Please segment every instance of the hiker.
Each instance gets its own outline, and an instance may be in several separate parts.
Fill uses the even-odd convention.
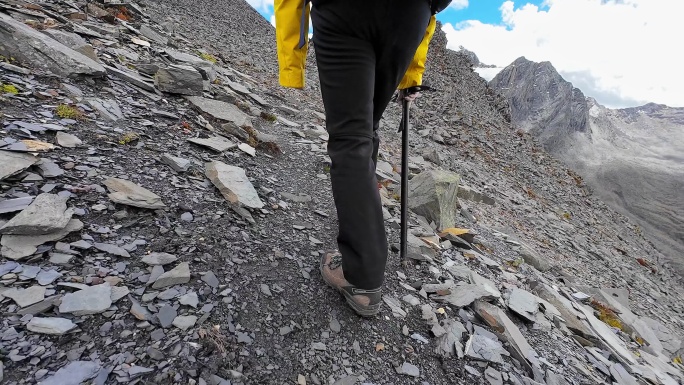
[[[379,312],[388,248],[378,184],[375,173],[379,147],[378,128],[383,113],[397,89],[402,90],[421,84],[429,42],[435,30],[435,12],[446,7],[448,1],[433,0],[441,4],[431,4],[429,0],[313,0],[311,10],[306,0],[275,0],[276,34],[280,84],[285,87],[303,88],[307,46],[309,11],[313,25],[313,39],[326,118],[326,128],[329,134],[328,153],[332,161],[330,172],[333,194],[338,216],[338,250],[325,253],[321,260],[321,273],[325,282],[342,293],[351,307],[361,316],[372,316]],[[400,91],[400,97],[416,97]]]

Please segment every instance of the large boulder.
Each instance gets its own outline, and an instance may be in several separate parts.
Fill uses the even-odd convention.
[[[72,49],[52,38],[0,12],[0,55],[7,57],[13,57],[28,66],[48,71],[61,76],[87,75],[98,76],[104,76],[106,72],[103,66],[87,56]]]
[[[412,179],[409,184],[409,196],[408,198],[409,208],[415,213],[423,216],[430,221],[434,221],[440,229],[450,228],[455,226],[455,215],[458,204],[457,196],[459,179],[459,175],[454,173],[442,170],[428,170],[419,174]]]

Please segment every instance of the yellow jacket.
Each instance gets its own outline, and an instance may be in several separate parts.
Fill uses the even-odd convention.
[[[309,4],[303,0],[274,0],[274,8],[276,27],[276,36],[279,67],[279,78],[281,86],[293,88],[303,88],[307,51],[309,11]],[[436,23],[434,14],[430,20],[423,39],[415,54],[413,59],[398,88],[401,89],[421,85],[429,43],[434,33]]]

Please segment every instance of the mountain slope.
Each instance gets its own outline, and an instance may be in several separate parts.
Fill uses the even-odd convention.
[[[657,246],[677,265],[680,272],[684,272],[684,261],[681,257],[684,252],[684,164],[684,109],[654,104],[624,109],[608,109],[591,98],[585,98],[582,92],[563,79],[549,62],[535,63],[520,57],[489,83],[509,100],[514,125],[529,132],[539,139],[547,150],[580,173],[599,196],[618,211],[637,220]]]
[[[529,132],[540,140],[548,150],[552,151],[557,148],[562,147],[565,139],[574,132],[588,133],[587,106],[583,93],[561,77],[549,62],[536,63],[521,57],[504,69],[491,80],[490,85],[506,96],[510,103],[512,121],[515,126]]]

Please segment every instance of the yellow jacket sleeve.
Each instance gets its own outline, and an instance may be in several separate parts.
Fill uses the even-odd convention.
[[[303,0],[274,0],[274,9],[276,25],[276,37],[279,68],[279,80],[281,85],[285,87],[296,88],[304,88],[304,76],[307,53],[309,10],[309,5]]]
[[[436,25],[436,17],[433,15],[430,20],[423,39],[421,43],[417,49],[413,59],[398,88],[399,89],[403,89],[415,86],[422,85],[422,79],[425,68],[425,64],[427,56],[428,48],[431,39],[434,34]]]

